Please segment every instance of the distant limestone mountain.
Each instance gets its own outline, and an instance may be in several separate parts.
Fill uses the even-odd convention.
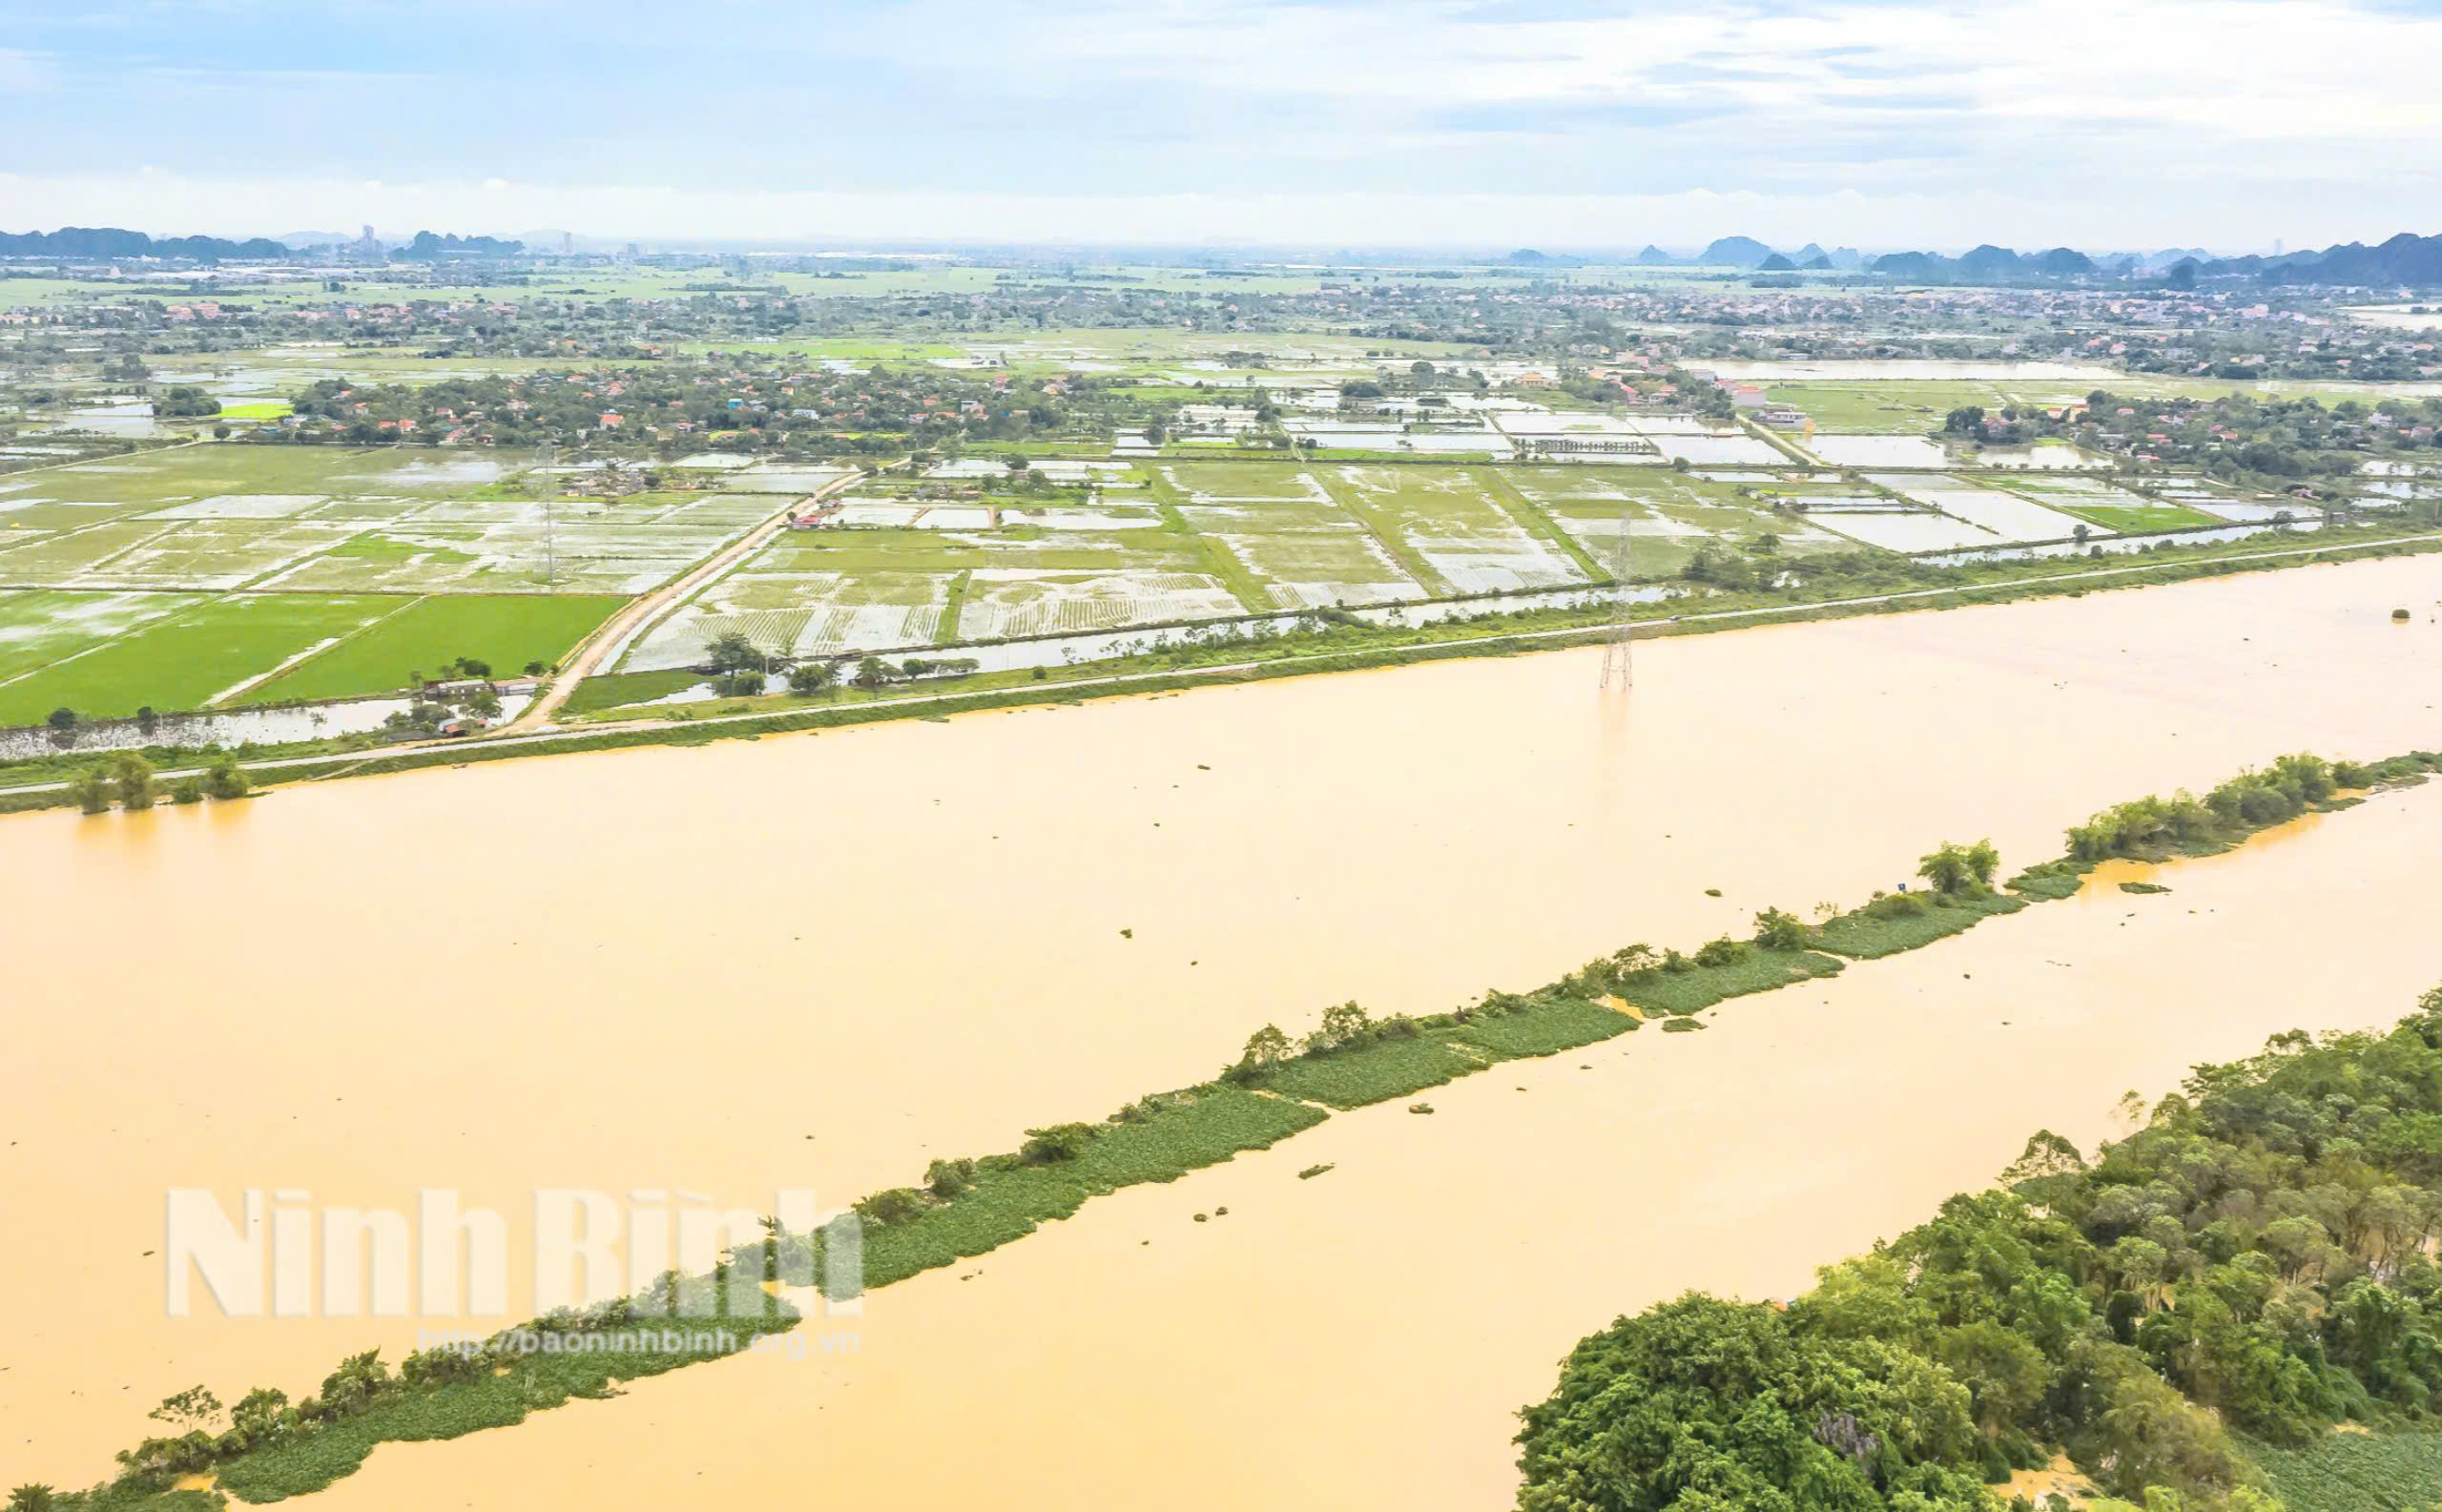
[[[1506,260],[1512,264],[1526,265],[1539,265],[1547,264],[1553,260],[1549,256],[1532,248],[1522,248],[1510,253]]]
[[[1912,280],[1936,281],[1997,282],[2038,278],[2074,277],[2096,272],[2095,263],[2084,255],[2065,246],[2025,256],[2007,248],[1985,243],[1954,259],[1935,253],[1915,252],[1891,254],[1876,258],[1870,266],[1871,271]]]
[[[1956,259],[1955,266],[1957,274],[1969,280],[1981,281],[2008,278],[2022,272],[2022,260],[2014,250],[1984,244],[1976,247]]]
[[[525,243],[515,240],[504,240],[488,237],[439,236],[427,230],[418,232],[409,243],[396,250],[395,256],[401,259],[436,261],[450,259],[515,257],[525,251]]]
[[[151,258],[209,261],[238,259],[259,260],[285,259],[290,255],[287,246],[261,238],[237,241],[199,236],[156,239],[144,233],[120,229],[69,227],[51,233],[0,234],[0,258],[52,258],[89,260]]]
[[[1853,247],[1842,247],[1832,251],[1829,256],[1832,266],[1838,270],[1851,271],[1860,269],[1865,261],[1861,253]]]
[[[1875,258],[1868,266],[1868,271],[1912,280],[1931,280],[1947,278],[1952,272],[1951,260],[1936,254],[1922,252],[1884,254]]]
[[[1755,269],[1773,255],[1770,247],[1744,236],[1719,238],[1710,243],[1699,257],[1699,262],[1709,265],[1728,265],[1749,269]]]
[[[1802,271],[1817,272],[1836,271],[1837,267],[1829,254],[1820,254],[1800,265]]]
[[[1648,244],[1635,259],[1636,264],[1644,266],[1668,265],[1676,260],[1656,245]]]
[[[1790,272],[1796,271],[1797,265],[1788,256],[1773,252],[1764,261],[1757,265],[1757,271],[1769,273],[1774,272]]]
[[[1811,241],[1797,252],[1789,255],[1793,262],[1804,265],[1828,257],[1823,248],[1817,243]]]
[[[2271,259],[2252,256],[2234,259],[2197,260],[2196,275],[2203,278],[2250,276],[2282,282],[2370,285],[2442,285],[2442,236],[2421,238],[2404,232],[2373,247],[2355,242],[2334,245],[2319,253],[2306,252]]]
[[[2167,269],[2182,261],[2207,262],[2212,255],[2204,248],[2170,248],[2158,251],[2140,259],[2141,264],[2147,272],[2158,272]]]

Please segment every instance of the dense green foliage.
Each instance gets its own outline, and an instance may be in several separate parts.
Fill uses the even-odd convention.
[[[2402,1432],[2387,1434],[2336,1433],[2298,1450],[2253,1442],[2247,1446],[2287,1512],[2426,1512],[2442,1502],[2442,1432]]]
[[[1965,930],[1988,917],[2015,911],[2027,905],[2020,898],[1987,891],[1970,894],[1884,894],[1857,909],[1831,918],[1815,933],[1820,949],[1852,959],[1873,959],[1919,946]]]
[[[2438,758],[2422,752],[2373,763],[2333,762],[2303,753],[2281,756],[2266,771],[2243,773],[2199,797],[2183,790],[2167,799],[2151,796],[2114,806],[2067,833],[2069,861],[2091,862],[2113,858],[2161,859],[2174,854],[2205,855],[2226,849],[2251,833],[2331,803],[2340,788],[2371,786],[2417,777],[2435,768]]]
[[[1262,1149],[1324,1120],[1323,1111],[1294,1101],[1213,1085],[1144,1099],[1098,1125],[1069,1124],[1031,1131],[1021,1152],[967,1161],[935,1162],[927,1189],[900,1189],[858,1206],[866,1222],[862,1239],[862,1285],[870,1290],[998,1248],[1047,1222],[1070,1216],[1090,1197],[1132,1185],[1169,1181],[1247,1150]],[[822,1235],[788,1235],[782,1243],[820,1246]]]
[[[315,1491],[354,1471],[379,1442],[445,1439],[520,1421],[530,1412],[609,1394],[616,1383],[741,1351],[758,1335],[788,1331],[800,1321],[796,1309],[756,1290],[750,1310],[735,1310],[725,1269],[696,1278],[667,1276],[644,1295],[547,1316],[461,1347],[442,1346],[410,1354],[395,1373],[372,1351],[343,1359],[313,1395],[294,1403],[278,1388],[256,1388],[228,1408],[200,1385],[169,1398],[151,1415],[176,1430],[119,1453],[119,1477],[109,1484],[54,1500],[63,1508],[145,1507],[151,1512],[189,1505],[217,1505],[219,1499],[170,1492],[177,1477],[212,1471],[219,1489],[246,1502],[270,1502]]]
[[[2110,1492],[2136,1500],[2167,1489],[2188,1507],[2266,1506],[2242,1434],[2281,1449],[2308,1450],[2345,1420],[2397,1428],[2432,1424],[2442,1377],[2442,1274],[2427,1249],[2442,1221],[2442,988],[2390,1032],[2277,1036],[2253,1059],[2200,1068],[2132,1134],[2089,1161],[2057,1134],[2038,1133],[1997,1190],[1951,1198],[1935,1220],[1821,1273],[1818,1287],[1787,1309],[1690,1295],[1616,1323],[1576,1348],[1552,1397],[1523,1414],[1523,1508],[1976,1508],[1992,1504],[1978,1484],[2063,1451]],[[2384,1463],[2396,1452],[2370,1445],[2275,1460],[2291,1483],[2342,1476],[2350,1455]],[[2371,1504],[2340,1493],[2301,1506]]]

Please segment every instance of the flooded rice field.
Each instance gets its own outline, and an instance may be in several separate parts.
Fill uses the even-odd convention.
[[[10,1053],[0,1069],[0,1204],[34,1241],[7,1247],[0,1284],[47,1305],[10,1310],[0,1343],[9,1474],[80,1485],[146,1429],[145,1409],[180,1387],[309,1389],[343,1352],[414,1343],[407,1320],[165,1318],[159,1249],[165,1188],[305,1190],[316,1204],[412,1210],[421,1188],[519,1213],[539,1186],[685,1189],[756,1207],[779,1185],[813,1185],[829,1204],[914,1179],[931,1157],[1011,1149],[1024,1129],[1207,1077],[1266,1021],[1301,1031],[1327,1002],[1416,1012],[1541,981],[1633,940],[1681,944],[1899,881],[1936,840],[1991,835],[2011,865],[2057,853],[2061,827],[2135,793],[2199,784],[2297,747],[2369,756],[2442,743],[2442,561],[2409,558],[1996,607],[1749,631],[1640,644],[1632,697],[1598,697],[1599,648],[743,742],[528,760],[327,784],[196,811],[0,820],[0,913],[10,932]],[[2168,941],[2204,884],[2183,880],[2145,916],[2048,909],[1726,1016],[1705,1035],[1646,1036],[1437,1093],[1438,1117],[1362,1113],[1172,1188],[1125,1193],[991,1258],[974,1283],[941,1273],[878,1295],[854,1370],[778,1360],[710,1365],[455,1445],[384,1450],[337,1497],[421,1504],[636,1505],[671,1489],[895,1473],[940,1492],[1066,1441],[1045,1413],[1091,1426],[1108,1454],[1005,1490],[1195,1463],[1213,1500],[1270,1505],[1372,1467],[1450,1502],[1503,1495],[1502,1413],[1540,1389],[1562,1348],[1608,1315],[1689,1283],[1778,1292],[2004,1160],[2038,1123],[2091,1136],[2080,1116],[2276,1026],[2398,1005],[2302,990],[2327,956],[2268,950],[2233,983],[2134,953],[2106,974],[2095,942]],[[2422,980],[2413,929],[2258,846],[2223,865],[2258,940],[2362,940],[2366,982]],[[2370,878],[2432,855],[2434,789],[2310,826],[2293,848],[2337,845]],[[639,1467],[631,1436],[685,1420],[689,1451]],[[1211,1201],[1233,1210],[1185,1246],[1182,1223]],[[1278,1187],[1280,1171],[1336,1159],[1332,1176]]]

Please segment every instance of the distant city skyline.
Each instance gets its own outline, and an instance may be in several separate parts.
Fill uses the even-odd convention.
[[[598,4],[250,0],[192,25],[146,0],[58,11],[7,0],[9,44],[0,53],[0,230],[90,223],[226,236],[377,227],[508,234],[545,225],[605,239],[927,239],[933,241],[1696,246],[1722,235],[1865,246],[2294,247],[2442,229],[2441,13],[2433,0],[2157,0],[1731,4],[1693,12],[1550,0],[968,4],[845,0],[802,13],[717,0],[678,11],[628,0]]]

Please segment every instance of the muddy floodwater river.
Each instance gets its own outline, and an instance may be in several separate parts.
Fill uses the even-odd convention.
[[[1428,1118],[1394,1103],[1342,1116],[1281,1147],[1159,1187],[1125,1191],[1004,1250],[871,1295],[862,1317],[817,1324],[817,1335],[855,1329],[859,1352],[725,1360],[499,1432],[444,1444],[387,1446],[322,1500],[335,1508],[462,1507],[486,1512],[648,1512],[664,1507],[789,1503],[1053,1509],[1158,1504],[1195,1512],[1358,1507],[1481,1512],[1512,1502],[1514,1410],[1547,1394],[1568,1347],[1613,1317],[1694,1288],[1751,1297],[1793,1296],[1825,1263],[1929,1217],[1944,1195],[1983,1185],[2043,1126],[2092,1147],[2127,1129],[2112,1111],[2123,1091],[2167,1092],[2193,1062],[2248,1054],[2277,1030],[2390,1023],[2442,975],[2442,943],[2424,923],[2442,839],[2442,785],[2267,835],[2239,854],[2152,870],[2117,868],[2085,894],[1818,984],[1726,1005],[1700,1035],[1638,1034],[1432,1089]],[[2145,875],[2173,893],[2132,898],[2112,883]]]
[[[687,1190],[758,1208],[779,1185],[813,1186],[833,1203],[917,1177],[930,1157],[1012,1149],[1022,1130],[1206,1077],[1267,1020],[1297,1031],[1329,1001],[1416,1012],[1541,981],[1633,940],[1683,944],[1901,880],[1935,840],[1991,836],[2013,865],[2057,853],[2061,826],[2134,793],[2204,783],[2290,748],[2372,756],[2442,743],[2442,562],[2411,557],[2009,606],[1741,632],[1641,644],[1631,698],[1597,696],[1600,651],[1564,652],[710,746],[532,759],[283,791],[253,803],[90,819],[49,814],[0,820],[8,1048],[0,1067],[0,1473],[81,1485],[145,1429],[144,1409],[180,1386],[310,1388],[342,1352],[414,1342],[402,1319],[165,1317],[160,1251],[166,1188],[304,1190],[316,1204],[412,1210],[420,1188],[518,1214],[538,1187]],[[2209,864],[2258,892],[2184,925],[2190,894],[2037,911],[1666,1039],[1656,1032],[1447,1089],[1431,1120],[1377,1108],[1169,1188],[1123,1193],[978,1264],[875,1295],[853,1362],[725,1361],[448,1446],[387,1447],[333,1496],[370,1505],[657,1505],[716,1490],[912,1475],[893,1502],[1017,1481],[1061,1485],[1066,1503],[1192,1463],[1222,1504],[1315,1503],[1360,1463],[1478,1504],[1505,1496],[1502,1413],[1541,1389],[1560,1350],[1605,1315],[1689,1283],[1770,1293],[1981,1177],[2038,1123],[2088,1136],[2108,1099],[2292,1023],[2352,1023],[2391,1010],[2431,967],[2403,922],[2273,858],[2335,844],[2364,875],[2400,877],[2437,852],[2428,788]],[[2210,974],[2228,940],[2194,932],[2246,912],[2255,971]],[[2355,942],[2346,994],[2315,992],[2327,942]],[[634,1436],[684,1420],[690,1438],[641,1464]],[[2157,947],[2104,976],[2095,941]],[[1434,1393],[1474,1379],[1480,1398],[1437,1417]],[[1307,1184],[1276,1178],[1318,1160],[1342,1168]]]

